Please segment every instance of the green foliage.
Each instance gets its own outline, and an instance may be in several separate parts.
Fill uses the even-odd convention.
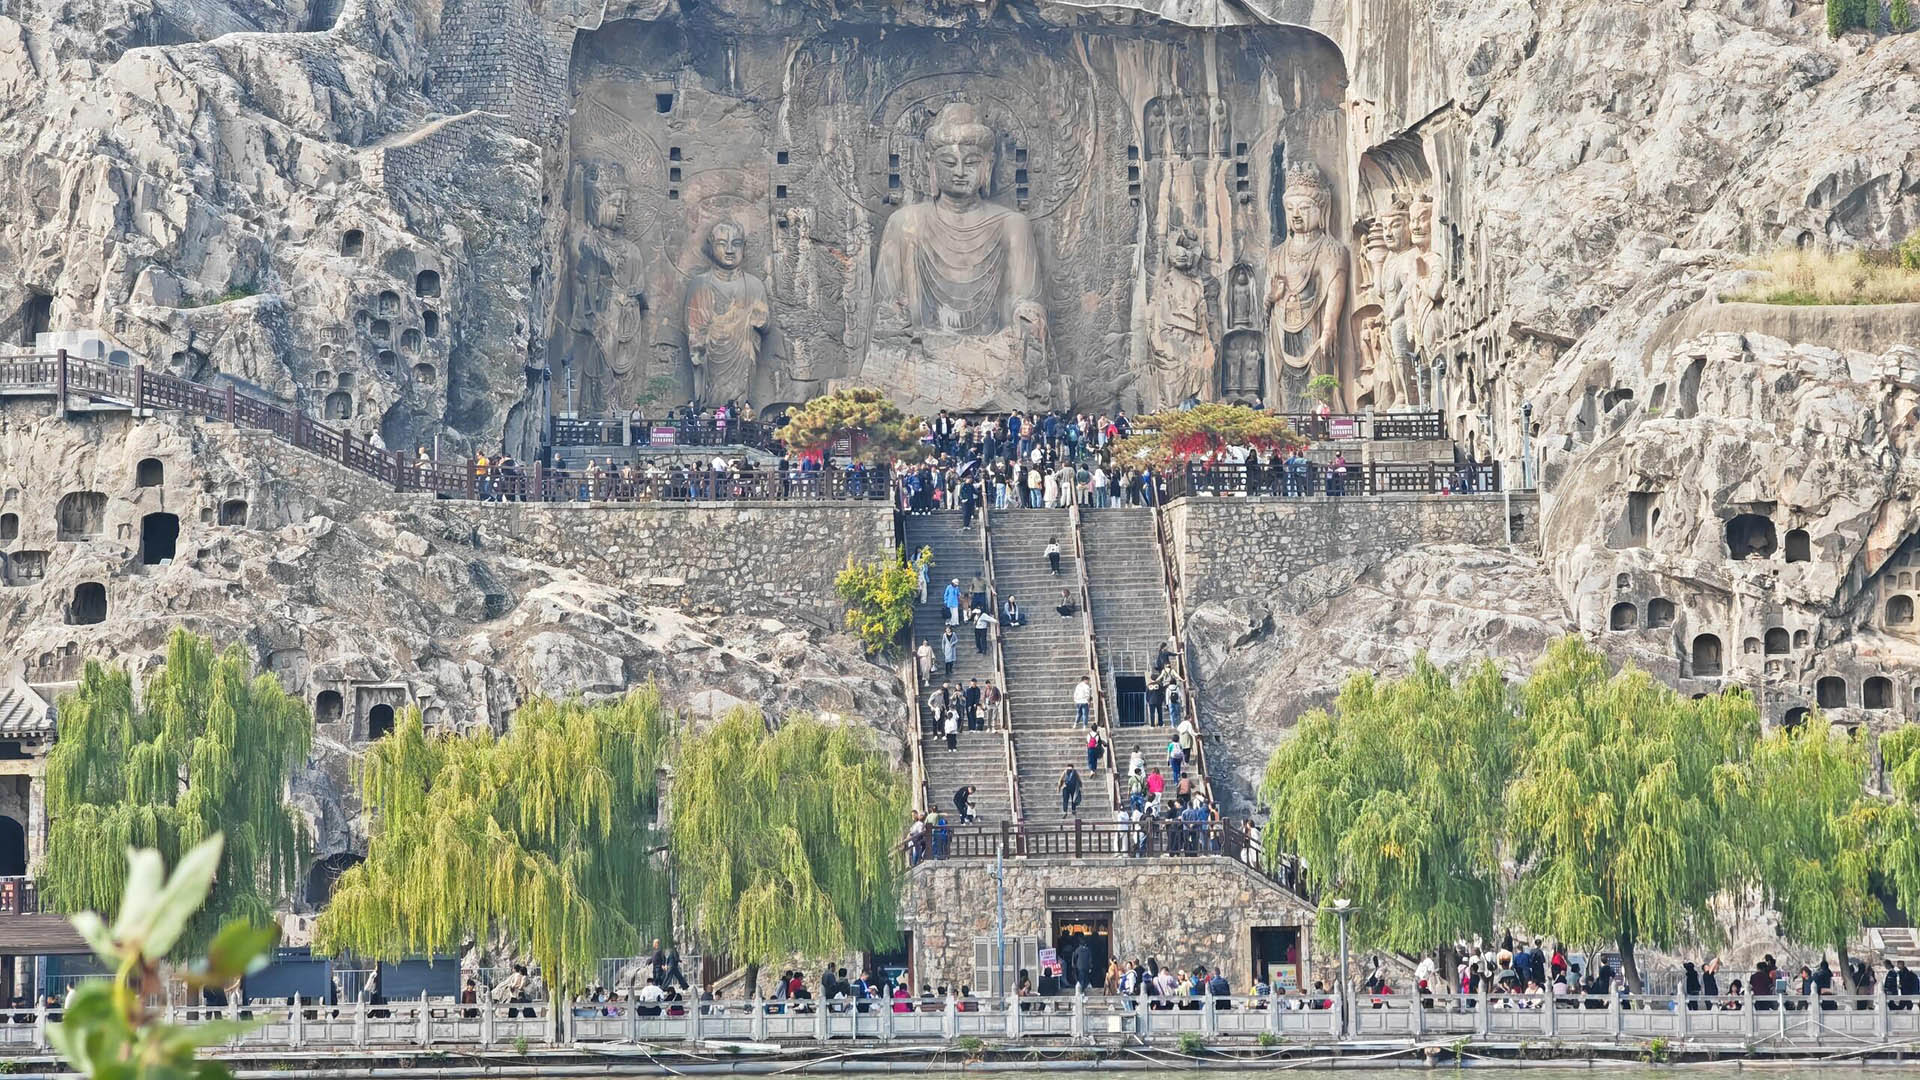
[[[638,408],[647,409],[654,405],[668,403],[678,394],[680,386],[679,380],[671,375],[659,374],[651,377],[644,383],[636,397],[635,403]]]
[[[563,994],[581,989],[594,977],[598,957],[634,954],[649,936],[665,931],[670,917],[665,876],[655,862],[657,781],[674,720],[651,686],[598,706],[535,699],[518,710],[506,735],[426,736],[418,710],[410,710],[392,734],[370,747],[362,767],[362,796],[375,821],[366,862],[345,872],[314,930],[317,950],[391,960],[418,953],[446,953],[497,934],[533,954],[550,986]]]
[[[74,925],[98,956],[116,970],[113,980],[89,980],[76,987],[60,1022],[47,1026],[49,1043],[79,1072],[97,1080],[230,1080],[231,1074],[222,1063],[194,1060],[198,1048],[227,1041],[255,1025],[217,1020],[179,1027],[154,1020],[146,1011],[145,1001],[162,996],[170,974],[160,961],[171,952],[207,902],[223,857],[223,836],[217,832],[188,851],[168,878],[160,852],[150,849],[127,849],[123,891],[111,929],[97,913],[85,912],[73,918]],[[213,937],[214,948],[189,971],[173,973],[193,989],[227,985],[264,965],[278,931],[234,919]]]
[[[1920,228],[1909,232],[1896,250],[1896,257],[1901,267],[1908,270],[1920,270]],[[1896,10],[1903,13],[1906,11],[1906,0],[1896,0]]]
[[[984,1049],[985,1044],[978,1036],[963,1036],[956,1040],[955,1046],[971,1058],[977,1058]]]
[[[815,957],[892,948],[898,940],[897,907],[904,874],[892,848],[908,809],[907,784],[863,727],[825,724],[805,715],[794,716],[772,733],[756,709],[732,709],[708,731],[686,737],[674,755],[671,851],[682,921],[705,948],[753,966],[796,955]]]
[[[130,675],[89,660],[76,689],[60,699],[60,739],[48,757],[45,785],[51,828],[46,857],[36,876],[51,909],[119,917],[129,881],[126,850],[151,847],[155,862],[181,859],[195,845],[223,830],[228,837],[209,898],[172,937],[183,951],[198,952],[231,919],[268,924],[278,900],[298,885],[310,844],[303,821],[284,798],[289,778],[304,763],[312,741],[312,717],[269,676],[252,677],[246,656],[236,645],[216,656],[210,640],[179,630],[169,639],[164,669],[147,682],[141,706],[135,703]]]
[[[1909,0],[1890,0],[1889,15],[1889,21],[1891,29],[1897,32],[1904,32],[1912,28],[1913,23]]]
[[[1263,837],[1269,862],[1284,850],[1302,857],[1330,895],[1354,900],[1353,931],[1362,945],[1410,952],[1478,933],[1491,926],[1498,883],[1503,788],[1512,774],[1512,715],[1501,673],[1485,662],[1453,681],[1422,654],[1406,677],[1386,682],[1364,673],[1347,680],[1331,712],[1317,711],[1307,716],[1268,761],[1259,800],[1273,812]]]
[[[1330,374],[1320,374],[1312,377],[1309,381],[1306,388],[1306,395],[1313,400],[1324,403],[1330,402],[1338,389],[1338,380]]]
[[[1188,1031],[1180,1033],[1178,1040],[1178,1047],[1181,1053],[1191,1056],[1206,1052],[1207,1048],[1204,1037],[1198,1032]]]
[[[1116,461],[1143,461],[1162,466],[1224,452],[1229,446],[1248,446],[1268,453],[1288,447],[1305,445],[1306,440],[1278,416],[1240,405],[1204,403],[1191,409],[1166,411],[1135,419],[1133,426],[1136,434],[1115,444],[1114,452]]]
[[[1887,784],[1892,794],[1891,803],[1884,808],[1878,822],[1879,864],[1899,906],[1907,911],[1920,910],[1920,725],[1901,725],[1881,736],[1880,746]]]
[[[1642,1056],[1642,1060],[1651,1063],[1664,1063],[1669,1059],[1671,1051],[1670,1041],[1663,1037],[1654,1037],[1648,1041]]]
[[[1633,989],[1640,989],[1631,951],[1638,940],[1664,948],[1718,934],[1707,901],[1737,878],[1742,867],[1740,818],[1753,808],[1741,795],[1760,721],[1752,702],[1741,690],[1689,701],[1636,668],[1610,675],[1605,658],[1579,637],[1568,637],[1553,645],[1522,689],[1520,768],[1507,793],[1512,861],[1518,870],[1508,911],[1531,930],[1569,942],[1617,942]]]
[[[893,559],[860,564],[851,557],[835,579],[836,592],[848,606],[845,616],[846,627],[859,637],[869,654],[892,651],[912,621],[913,605],[918,595],[918,568],[922,562],[932,566],[932,552],[924,546],[911,564],[905,561],[904,552],[897,552]]]
[[[1280,1045],[1284,1040],[1277,1034],[1271,1031],[1262,1031],[1258,1037],[1258,1045],[1264,1048],[1271,1048]]]
[[[525,1036],[517,1036],[513,1043],[514,1053],[519,1056],[525,1056],[528,1052],[529,1042]]]
[[[779,433],[788,446],[798,451],[822,451],[842,438],[851,439],[854,457],[868,461],[883,461],[900,456],[912,456],[920,447],[917,424],[877,388],[858,387],[839,390],[815,398],[788,411],[789,422]]]
[[[1814,717],[1796,727],[1774,729],[1759,741],[1754,753],[1751,791],[1764,793],[1764,813],[1739,816],[1748,833],[1745,845],[1768,901],[1780,912],[1782,933],[1791,940],[1819,949],[1841,950],[1880,905],[1870,891],[1879,803],[1865,793],[1862,782],[1869,765],[1865,745]]]

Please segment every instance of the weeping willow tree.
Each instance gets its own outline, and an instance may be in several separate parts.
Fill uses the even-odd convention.
[[[1887,890],[1899,907],[1909,911],[1920,911],[1920,725],[1907,724],[1881,735],[1880,746],[1886,782],[1892,798],[1880,815],[1876,827],[1878,866]]]
[[[372,746],[362,764],[361,787],[373,820],[367,860],[344,873],[315,927],[315,947],[323,952],[396,960],[408,955],[448,953],[497,936],[536,959],[547,982],[562,994],[578,991],[591,982],[601,957],[631,955],[670,922],[664,869],[656,861],[657,774],[672,730],[672,716],[652,687],[613,703],[593,705],[536,700],[520,708],[505,736],[482,730],[466,736],[426,736],[418,710],[409,710],[393,733]]]
[[[1610,674],[1605,658],[1580,638],[1570,636],[1553,645],[1522,689],[1521,750],[1517,777],[1506,792],[1512,858],[1519,870],[1511,892],[1511,911],[1524,926],[1575,944],[1615,943],[1631,989],[1642,990],[1634,952],[1637,941],[1665,949],[1720,933],[1707,904],[1716,893],[1741,881],[1744,862],[1742,816],[1754,812],[1744,795],[1759,725],[1757,710],[1742,690],[1689,701],[1636,668]]]
[[[1503,678],[1485,661],[1455,681],[1422,654],[1408,675],[1395,681],[1357,674],[1344,685],[1330,712],[1316,711],[1302,720],[1294,736],[1276,748],[1266,767],[1259,800],[1272,811],[1263,839],[1270,865],[1285,851],[1301,858],[1325,894],[1354,901],[1353,929],[1362,945],[1415,953],[1483,931],[1491,925],[1499,881],[1502,791],[1512,769],[1512,714]]]
[[[117,916],[127,875],[127,850],[153,849],[172,865],[199,842],[223,831],[226,838],[210,895],[173,947],[181,955],[203,951],[223,924],[236,918],[258,925],[270,923],[278,901],[297,885],[310,848],[304,822],[286,801],[288,779],[309,754],[313,727],[308,711],[269,675],[254,676],[245,654],[236,645],[217,655],[210,640],[179,629],[168,640],[164,668],[146,683],[141,701],[136,703],[129,672],[89,660],[76,689],[59,700],[59,740],[48,756],[44,785],[51,826],[47,854],[36,877],[46,905],[61,912],[97,911],[110,924]]]
[[[672,859],[686,927],[703,946],[748,964],[750,988],[761,964],[796,954],[813,957],[892,948],[898,941],[897,911],[903,873],[893,849],[908,808],[906,785],[863,728],[823,723],[799,714],[770,734],[759,712],[741,707],[728,713],[708,731],[687,737],[675,754],[671,798]]]
[[[1833,729],[1817,714],[1799,726],[1771,730],[1756,746],[1752,782],[1757,812],[1739,816],[1747,829],[1755,874],[1768,902],[1781,914],[1781,931],[1787,939],[1814,947],[1836,949],[1843,970],[1847,965],[1847,943],[1881,906],[1872,893],[1876,826],[1882,805],[1864,790],[1869,758],[1863,742]]]

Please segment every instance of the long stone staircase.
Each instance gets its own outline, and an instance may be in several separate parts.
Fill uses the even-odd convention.
[[[1082,775],[1083,792],[1078,818],[1091,821],[1110,822],[1113,810],[1109,777],[1105,764],[1097,774],[1087,773],[1085,748],[1086,730],[1074,727],[1073,689],[1087,669],[1083,619],[1079,613],[1064,620],[1055,612],[1063,588],[1079,604],[1078,580],[1071,520],[1067,509],[1016,509],[992,514],[994,582],[1001,596],[1015,596],[1030,617],[1027,626],[1004,630],[1003,646],[1023,820],[1041,823],[1069,820],[1076,815],[1062,813],[1057,785],[1066,766],[1072,764]],[[1060,575],[1051,574],[1044,554],[1050,537],[1058,540],[1062,550]]]
[[[1083,509],[1081,519],[1096,647],[1103,682],[1112,702],[1118,753],[1123,760],[1134,743],[1140,743],[1149,763],[1158,758],[1139,726],[1146,721],[1142,683],[1151,673],[1155,653],[1172,638],[1170,607],[1152,510],[1147,508]]]
[[[944,736],[938,733],[928,701],[945,678],[940,660],[940,639],[946,616],[941,596],[947,583],[958,577],[964,590],[974,576],[986,573],[979,521],[970,529],[962,528],[962,515],[956,511],[941,511],[925,516],[907,515],[904,522],[904,539],[910,560],[923,546],[932,549],[933,558],[927,602],[914,607],[913,649],[924,639],[934,648],[934,675],[920,691],[922,726],[920,737],[925,773],[927,805],[951,812],[955,790],[966,783],[977,787],[972,804],[981,823],[1013,819],[1007,772],[1005,737],[1001,731],[960,731],[957,751],[947,751]],[[952,682],[962,690],[970,679],[979,679],[983,688],[996,677],[992,653],[978,654],[971,627],[956,627],[958,646]]]

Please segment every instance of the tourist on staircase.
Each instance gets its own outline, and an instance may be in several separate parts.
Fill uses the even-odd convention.
[[[1075,707],[1075,727],[1090,727],[1090,715],[1093,692],[1089,676],[1083,674],[1073,691],[1073,700]]]
[[[1063,772],[1057,785],[1060,793],[1062,814],[1077,812],[1081,801],[1082,783],[1080,776],[1070,763]]]

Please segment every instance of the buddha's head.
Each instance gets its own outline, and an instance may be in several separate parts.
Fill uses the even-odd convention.
[[[1396,197],[1383,217],[1382,222],[1388,251],[1402,251],[1410,246],[1409,232],[1410,206],[1405,198]]]
[[[1432,233],[1432,223],[1434,206],[1431,196],[1423,194],[1412,204],[1409,219],[1409,232],[1411,245],[1424,250],[1428,249]]]
[[[1332,191],[1318,167],[1309,162],[1299,162],[1287,170],[1283,202],[1289,233],[1306,237],[1324,232],[1331,205]]]
[[[965,102],[952,102],[943,107],[927,130],[925,138],[934,187],[941,194],[952,198],[969,199],[986,194],[991,184],[994,162],[995,133],[982,120],[975,106]]]
[[[620,231],[624,226],[629,207],[629,195],[624,168],[616,162],[587,162],[582,166],[580,184],[584,207],[584,216],[595,227],[610,231]]]
[[[724,270],[737,270],[744,262],[747,240],[746,231],[739,223],[729,220],[715,222],[709,229],[705,246],[707,254],[714,264]]]

